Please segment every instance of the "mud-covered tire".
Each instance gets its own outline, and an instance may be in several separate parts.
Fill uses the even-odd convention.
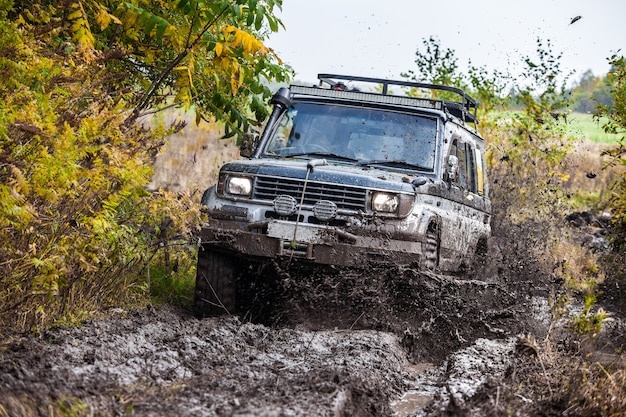
[[[198,253],[198,257],[196,281],[194,297],[194,314],[198,317],[214,316],[228,314],[236,314],[238,306],[238,285],[237,281],[240,270],[240,264],[235,256],[220,253],[205,247],[200,247]]]
[[[440,254],[440,242],[439,227],[435,222],[429,225],[424,242],[422,245],[422,258],[421,267],[423,270],[432,272],[436,271],[439,266]]]

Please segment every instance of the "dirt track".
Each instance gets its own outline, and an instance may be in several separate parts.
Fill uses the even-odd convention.
[[[333,269],[313,274],[301,269],[289,273],[275,264],[276,285],[257,288],[265,296],[272,292],[274,308],[257,308],[265,314],[254,324],[234,317],[196,319],[188,311],[169,306],[133,311],[114,311],[106,318],[90,321],[79,328],[53,329],[39,338],[13,337],[3,343],[0,352],[0,406],[0,415],[55,415],[62,411],[70,415],[233,416],[396,416],[452,414],[484,385],[503,374],[516,354],[515,335],[523,330],[540,333],[546,324],[537,319],[545,305],[538,288],[519,279],[511,286],[501,276],[483,279],[421,274],[410,268],[385,268],[344,271]]]

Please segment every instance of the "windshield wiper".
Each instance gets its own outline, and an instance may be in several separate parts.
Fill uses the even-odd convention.
[[[311,156],[320,156],[327,157],[339,160],[353,162],[359,162],[357,159],[329,152],[317,152],[305,152],[282,155],[280,155],[284,157]]]
[[[384,159],[380,160],[359,161],[359,165],[365,166],[376,165],[383,165],[393,167],[408,168],[424,170],[429,168],[419,165],[415,164],[402,160],[387,160]]]

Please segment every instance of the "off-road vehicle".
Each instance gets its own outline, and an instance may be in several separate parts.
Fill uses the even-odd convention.
[[[388,262],[413,265],[429,271],[450,271],[469,266],[474,258],[482,256],[490,231],[491,206],[485,167],[485,144],[476,129],[477,101],[458,88],[414,82],[325,74],[319,74],[319,85],[281,87],[271,99],[273,110],[261,135],[244,141],[241,150],[242,159],[227,163],[220,170],[218,183],[204,192],[202,203],[210,216],[201,233],[195,295],[195,311],[199,315],[237,312],[241,307],[238,292],[242,282],[256,277],[241,277],[243,264],[280,257],[295,262],[344,266],[361,266],[369,262]]]

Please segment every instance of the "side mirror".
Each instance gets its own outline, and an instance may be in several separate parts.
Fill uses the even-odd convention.
[[[253,156],[256,146],[258,140],[258,136],[251,133],[245,133],[243,136],[242,141],[240,145],[240,155],[243,157],[248,158]]]
[[[454,155],[450,155],[448,158],[448,164],[446,172],[448,181],[452,181],[456,180],[458,173],[459,167],[459,163],[458,159],[459,158]]]

